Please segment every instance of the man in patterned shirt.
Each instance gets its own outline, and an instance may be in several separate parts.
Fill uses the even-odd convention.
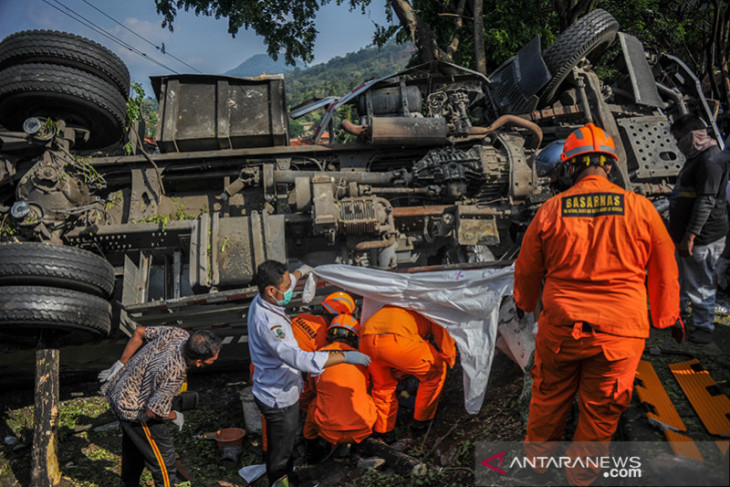
[[[122,481],[125,487],[137,487],[144,466],[151,472],[157,487],[168,487],[174,484],[176,475],[174,446],[164,421],[170,420],[182,430],[184,419],[182,413],[171,409],[173,400],[180,391],[185,378],[186,370],[212,364],[218,357],[221,344],[220,338],[208,331],[196,331],[191,335],[183,329],[175,327],[137,327],[125,348],[121,358],[110,368],[99,373],[99,379],[104,383],[101,390],[119,421],[123,433],[122,446]]]

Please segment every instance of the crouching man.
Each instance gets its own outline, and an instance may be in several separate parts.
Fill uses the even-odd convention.
[[[309,406],[303,434],[307,442],[308,456],[314,457],[313,446],[318,435],[332,445],[342,444],[359,443],[371,435],[373,426],[377,418],[377,412],[372,398],[369,394],[370,378],[366,367],[362,365],[340,364],[326,369],[319,375],[310,377],[315,397]],[[357,350],[360,325],[356,319],[348,314],[341,314],[333,319],[328,329],[327,340],[329,344],[319,350],[325,352],[349,351]]]
[[[175,484],[176,475],[174,445],[164,421],[171,421],[181,430],[184,422],[183,413],[172,410],[173,398],[180,392],[187,370],[212,364],[218,357],[221,344],[220,338],[208,331],[196,331],[191,335],[185,330],[175,327],[138,327],[126,346],[120,359],[110,368],[101,372],[98,379],[103,383],[101,390],[119,420],[123,435],[122,442],[122,482],[125,487],[137,487],[144,467],[150,471],[157,487],[167,487]]]

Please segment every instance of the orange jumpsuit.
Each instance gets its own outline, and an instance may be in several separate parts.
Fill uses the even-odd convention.
[[[372,396],[379,415],[374,427],[375,432],[385,433],[395,429],[398,404],[395,393],[398,381],[393,375],[396,370],[414,376],[421,381],[416,396],[414,418],[420,421],[433,419],[438,405],[439,397],[445,381],[447,366],[454,366],[456,351],[454,341],[445,329],[416,312],[393,306],[384,306],[364,323],[361,331],[360,350],[371,358],[369,369],[373,380]],[[425,340],[431,333],[438,349]]]
[[[535,310],[542,289],[543,310],[539,318],[534,365],[531,371],[533,382],[525,447],[529,455],[550,456],[556,444],[546,445],[539,442],[560,441],[574,396],[579,395],[579,422],[568,454],[572,456],[599,455],[606,453],[620,416],[630,403],[635,373],[650,327],[647,306],[649,300],[653,325],[659,329],[674,325],[679,315],[679,284],[673,244],[659,215],[649,200],[635,193],[628,192],[599,176],[591,175],[580,180],[571,188],[547,201],[539,210],[526,231],[515,267],[514,296],[518,307],[527,312]],[[565,472],[572,485],[588,485],[596,478],[598,471],[574,468]],[[595,442],[589,450],[585,443],[576,442]]]
[[[327,345],[327,330],[328,324],[324,318],[306,313],[301,313],[292,319],[291,325],[294,336],[300,348],[305,351],[314,352]],[[314,391],[311,389],[309,381],[304,381],[302,390],[299,401],[299,406],[302,411],[307,411],[309,405],[314,396]]]
[[[372,397],[368,394],[369,382],[369,375],[366,368],[362,366],[342,363],[325,369],[320,375],[310,378],[311,387],[315,395],[309,406],[303,434],[306,439],[315,439],[318,435],[333,444],[359,442],[371,435],[376,418],[376,410]],[[345,351],[356,350],[343,342],[335,342],[324,347],[318,351]]]
[[[291,325],[294,336],[301,349],[309,352],[313,352],[318,350],[326,345],[327,329],[328,325],[324,317],[312,315],[307,313],[301,313],[292,319]]]

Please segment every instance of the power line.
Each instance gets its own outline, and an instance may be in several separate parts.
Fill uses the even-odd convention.
[[[113,41],[119,44],[123,47],[151,61],[167,70],[179,75],[180,73],[168,66],[160,62],[143,52],[135,48],[129,44],[110,33],[101,27],[95,24],[90,20],[84,17],[58,0],[52,0],[67,10],[64,10],[46,0],[41,0],[41,1],[70,17],[83,25],[91,29]]]
[[[120,26],[134,35],[140,39],[146,42],[160,51],[164,55],[168,55],[172,58],[183,64],[193,70],[201,74],[203,74],[201,71],[175,56],[170,52],[165,50],[164,43],[160,47],[118,21],[88,1],[86,0],[81,0],[85,3]]]

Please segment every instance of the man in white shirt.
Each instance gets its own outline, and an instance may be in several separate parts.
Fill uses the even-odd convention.
[[[299,410],[298,402],[302,387],[302,372],[319,374],[327,367],[343,363],[367,366],[370,362],[369,357],[357,351],[333,352],[306,352],[300,349],[291,328],[291,321],[283,308],[290,302],[296,281],[312,269],[305,265],[290,274],[285,264],[270,260],[259,265],[255,278],[259,293],[250,306],[247,319],[250,357],[254,366],[253,383],[253,393],[256,404],[266,419],[266,439],[268,446],[266,457],[267,475],[270,485],[285,476],[292,476],[292,455],[298,422]]]

